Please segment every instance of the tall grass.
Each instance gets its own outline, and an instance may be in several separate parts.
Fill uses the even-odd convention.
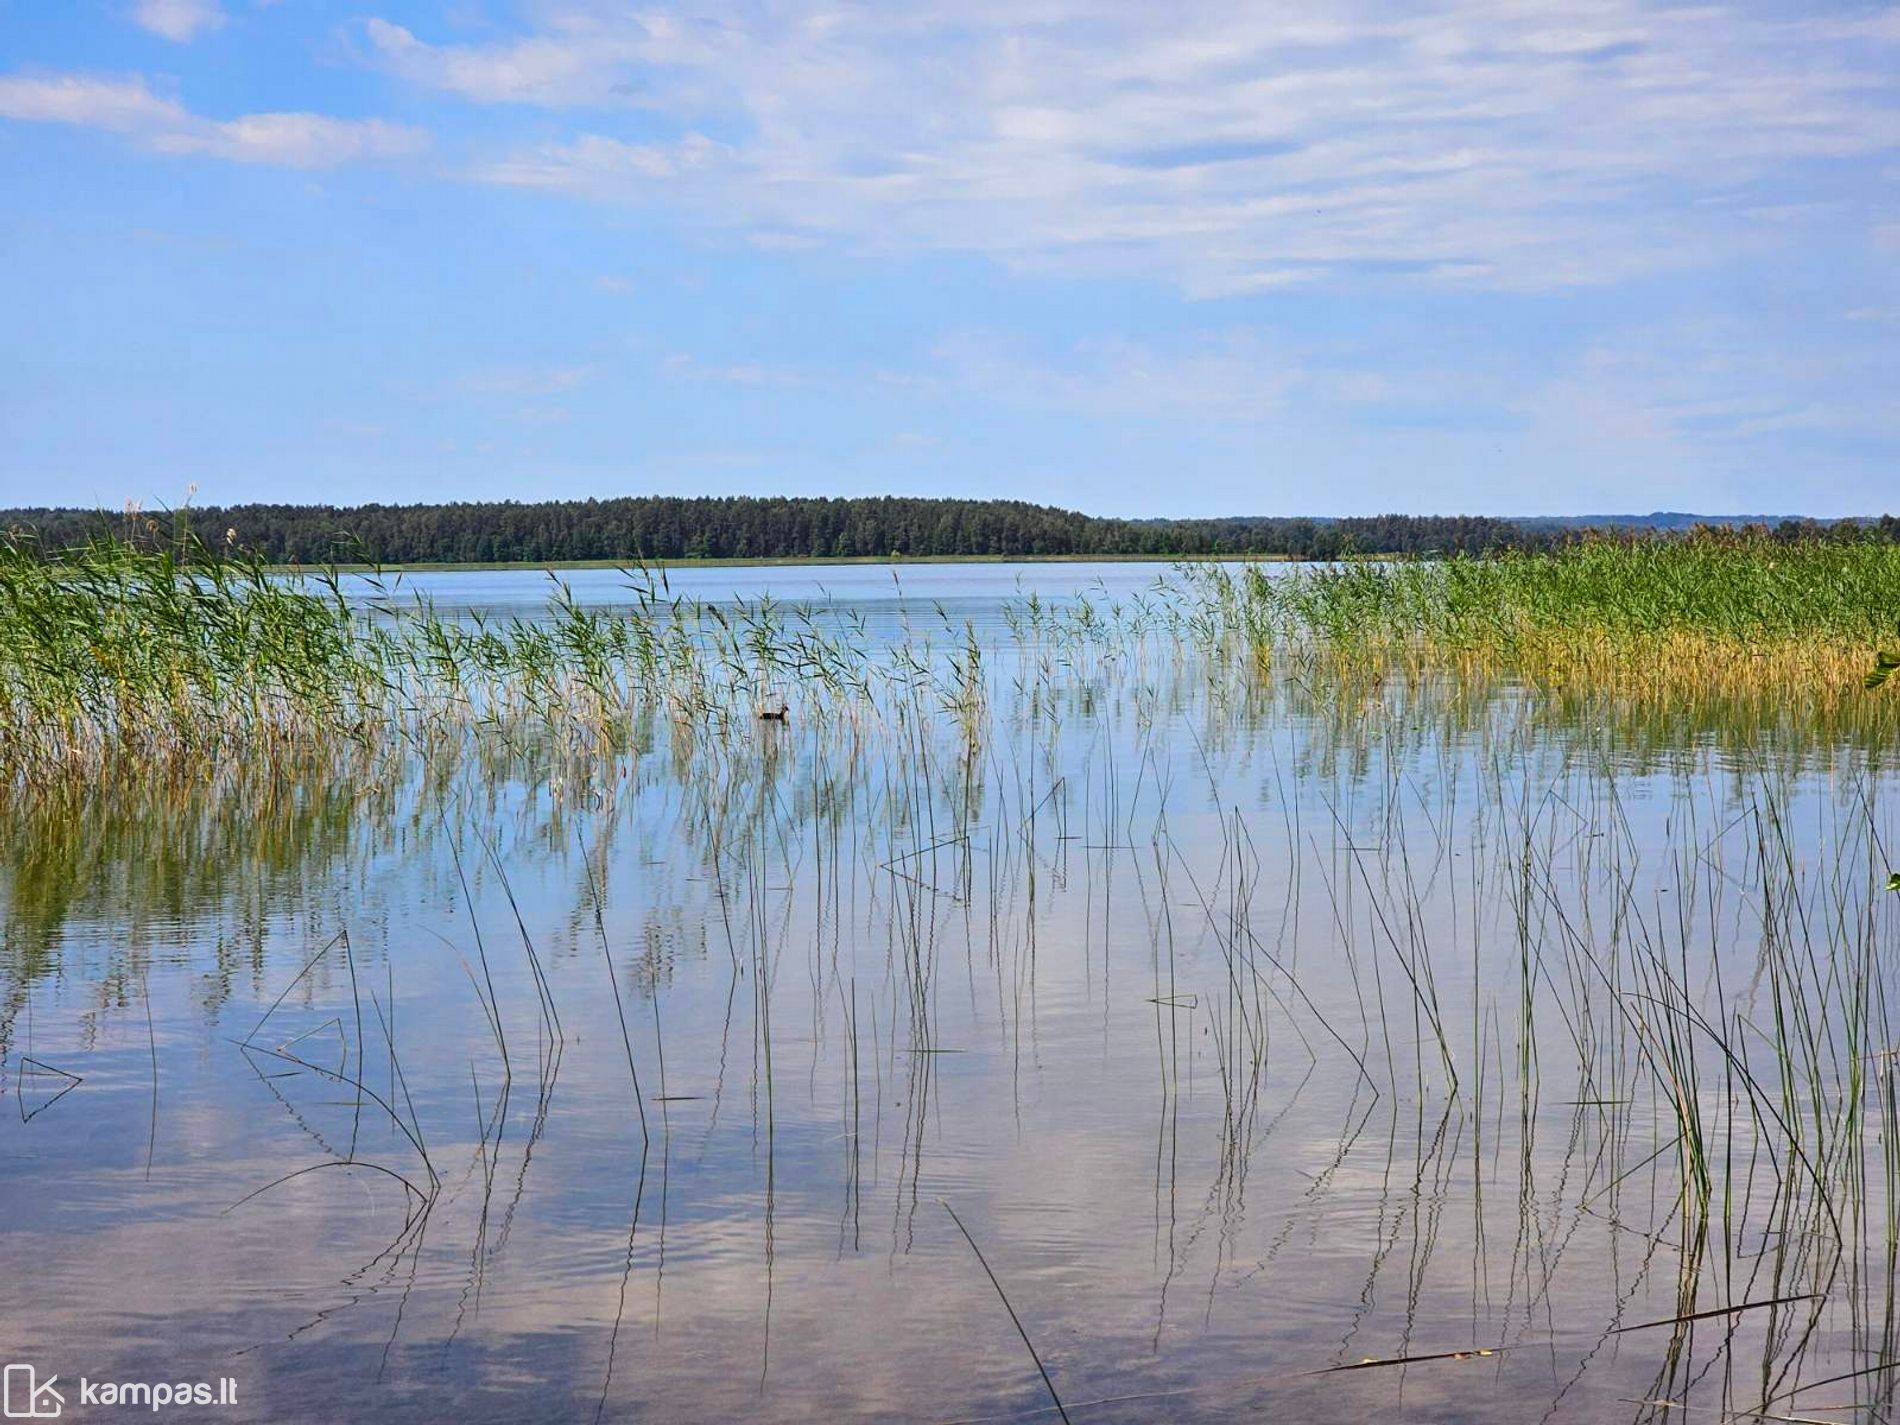
[[[90,761],[114,752],[148,759],[355,729],[384,684],[375,647],[330,580],[311,589],[271,578],[259,561],[232,556],[182,560],[183,550],[105,539],[51,556],[24,537],[0,539],[0,761],[16,769]]]
[[[1511,552],[1489,557],[1318,566],[1287,572],[1196,575],[1202,596],[1262,656],[1323,655],[1367,668],[1446,668],[1508,672],[1547,686],[1591,685],[1639,697],[1765,697],[1831,704],[1861,696],[1869,663],[1900,612],[1900,546],[1875,540],[1785,542],[1750,533],[1707,532],[1684,538],[1588,539],[1549,551]]]
[[[114,830],[76,778],[18,800],[21,853],[0,859],[27,974],[0,1010],[0,1058],[59,942],[60,888],[88,865],[171,855],[183,895],[227,879],[219,847],[267,862],[260,912],[352,850],[352,802],[324,808],[257,753],[345,744],[365,781],[417,777],[412,803],[360,807],[453,885],[492,1059],[439,1055],[438,1077],[468,1071],[475,1112],[438,1089],[414,1104],[379,1002],[388,1068],[368,1053],[355,955],[341,931],[277,995],[311,994],[297,1024],[353,1024],[336,1068],[299,1057],[288,1016],[244,1049],[326,1097],[354,1091],[349,1150],[327,1161],[406,1183],[398,1264],[440,1199],[436,1163],[465,1147],[481,1177],[466,1301],[508,1233],[503,1151],[517,1152],[524,1184],[565,1049],[560,1012],[610,979],[609,1060],[626,1059],[626,1133],[641,1153],[618,1302],[624,1312],[651,1150],[664,1244],[674,1079],[710,1086],[709,1142],[751,1018],[750,1110],[770,1284],[778,1115],[835,1109],[852,1252],[861,1200],[889,1197],[894,1248],[938,1181],[946,1056],[978,1048],[1008,1068],[1018,1114],[1062,1074],[1062,1025],[1037,998],[1100,992],[1103,1043],[1132,1024],[1152,1046],[1163,1112],[1154,1150],[1157,1233],[1166,1196],[1168,1280],[1201,1240],[1218,1243],[1207,1295],[1263,1273],[1305,1218],[1334,1243],[1382,1183],[1365,1310],[1381,1270],[1409,1275],[1375,1366],[1441,1360],[1452,1321],[1419,1310],[1444,1220],[1468,1209],[1470,1262],[1440,1263],[1471,1284],[1471,1355],[1540,1344],[1551,1308],[1605,1341],[1664,1327],[1651,1418],[1726,1357],[1722,1404],[1757,1419],[1836,1365],[1890,1411],[1900,1233],[1892,822],[1878,765],[1805,782],[1759,741],[1764,700],[1828,743],[1815,703],[1848,698],[1891,722],[1900,703],[1859,687],[1865,656],[1900,601],[1900,551],[1725,540],[1596,545],[1497,560],[1306,569],[1276,580],[1206,571],[1121,605],[1019,603],[1003,650],[951,619],[907,621],[888,647],[840,610],[676,601],[662,575],[630,570],[628,608],[588,610],[557,584],[545,619],[448,617],[392,587],[352,602],[331,578],[291,583],[221,551],[104,544],[55,555],[17,546],[0,566],[0,595],[29,614],[0,633],[0,724],[16,780],[118,751],[151,758],[161,787],[177,759],[212,758],[245,796],[280,799],[275,818],[212,807],[204,834],[161,798],[168,840]],[[614,872],[636,855],[667,866],[655,902],[728,984],[718,1035],[659,1035],[674,970],[660,932],[637,962],[613,937]],[[574,849],[567,953],[541,958],[504,871],[502,846]],[[1280,1203],[1246,1179],[1277,1172],[1307,1073],[1344,1090],[1339,1139]],[[391,773],[376,752],[471,730],[514,761],[468,759],[470,797],[434,784],[448,759]],[[1745,752],[1657,783],[1627,744],[1683,745],[1731,714]],[[1217,1136],[1207,1222],[1173,1237],[1174,1182],[1201,1126]],[[630,774],[625,804],[565,799],[554,770],[575,746]],[[1594,1324],[1562,1295],[1582,1264],[1615,1278],[1616,1314]],[[524,944],[512,974],[476,915],[482,884]],[[1598,682],[1633,709],[1692,705],[1701,717],[1599,719]],[[357,1156],[358,1128],[388,1119],[390,1167]],[[516,1146],[515,1070],[532,1064],[538,1088]],[[1693,1338],[1693,1325],[1738,1313],[1761,1335]],[[546,796],[496,794],[535,755]],[[772,690],[795,701],[790,726],[753,717]],[[1146,1008],[1110,1021],[1110,976]],[[622,984],[651,1001],[652,1049],[642,1031]],[[1518,674],[1564,684],[1555,696],[1523,696]],[[1391,666],[1462,676],[1379,681]],[[1624,1318],[1638,1292],[1669,1310]],[[1508,1252],[1509,1305],[1489,1299]],[[163,894],[131,878],[123,900]]]
[[[114,760],[147,765],[265,756],[344,738],[376,746],[485,728],[526,745],[548,729],[622,749],[640,718],[670,722],[675,739],[748,722],[767,691],[795,691],[801,715],[839,720],[948,714],[976,738],[983,715],[984,650],[974,631],[942,613],[887,648],[840,611],[775,604],[696,605],[670,595],[663,571],[629,570],[626,609],[587,609],[556,581],[545,617],[502,621],[443,613],[391,584],[371,598],[347,599],[333,570],[287,579],[234,549],[209,549],[182,535],[176,541],[102,538],[79,549],[45,550],[23,536],[0,538],[0,775],[29,780]],[[1558,690],[1602,690],[1643,704],[1728,700],[1823,710],[1866,700],[1864,672],[1900,607],[1900,546],[1875,542],[1784,542],[1741,533],[1681,539],[1591,540],[1543,553],[1265,571],[1188,570],[1128,605],[1021,603],[1009,620],[1033,680],[1053,688],[1085,646],[1116,653],[1157,635],[1182,658],[1238,649],[1262,667],[1289,661],[1344,684],[1358,674],[1444,670],[1515,676]]]
[[[349,740],[365,746],[423,745],[478,729],[527,754],[545,756],[550,729],[558,746],[625,750],[636,721],[660,717],[685,736],[753,721],[767,689],[799,688],[801,716],[899,715],[926,702],[969,723],[980,716],[982,653],[971,632],[941,616],[942,629],[913,630],[898,649],[870,649],[861,625],[828,611],[774,603],[705,606],[670,597],[663,571],[627,570],[626,608],[586,608],[556,579],[542,617],[501,619],[446,612],[375,577],[352,599],[333,568],[285,575],[238,551],[210,549],[183,534],[173,542],[110,538],[55,552],[15,534],[0,538],[0,778],[27,783],[108,763],[149,768],[282,755]]]
[[[1533,633],[1584,633],[1622,640],[1681,634],[1750,640],[1874,641],[1889,628],[1900,597],[1900,546],[1878,540],[1785,542],[1749,533],[1706,533],[1680,539],[1589,539],[1543,552],[1507,552],[1493,557],[1319,566],[1291,577],[1269,578],[1256,568],[1247,570],[1247,595],[1266,604],[1282,620],[1337,638],[1413,630],[1450,647],[1505,642]]]

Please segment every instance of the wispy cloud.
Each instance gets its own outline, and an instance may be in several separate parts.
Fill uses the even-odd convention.
[[[1590,441],[1613,442],[1629,436],[1652,439],[1715,461],[1742,466],[1758,458],[1761,438],[1784,432],[1825,432],[1836,441],[1863,440],[1885,442],[1900,440],[1900,417],[1889,399],[1892,363],[1889,344],[1865,332],[1834,331],[1821,340],[1779,341],[1740,315],[1628,329],[1587,346],[1571,368],[1523,393],[1515,403],[1524,415],[1550,429],[1569,428]]]
[[[727,150],[699,133],[688,133],[675,143],[630,143],[587,134],[570,143],[552,143],[477,165],[472,175],[484,182],[532,188],[570,189],[575,173],[585,171],[629,197],[641,186],[664,180],[675,180],[715,164]]]
[[[1129,337],[1100,338],[1073,343],[1056,353],[1036,354],[1005,333],[966,330],[944,338],[932,352],[932,387],[1028,407],[1115,418],[1196,415],[1217,420],[1256,421],[1272,417],[1296,388],[1312,383],[1312,376],[1298,361],[1273,351],[1255,332],[1239,331],[1205,333],[1182,349],[1163,350]]]
[[[152,94],[142,79],[94,77],[68,74],[14,74],[0,76],[0,116],[16,120],[88,126],[123,133],[179,127],[190,119],[176,103]]]
[[[1199,295],[1259,291],[1322,280],[1536,289],[1602,283],[1799,239],[1801,214],[1770,225],[1748,217],[1763,189],[1798,168],[1888,155],[1900,142],[1900,109],[1890,80],[1900,28],[1889,10],[1843,17],[1623,0],[1590,0],[1558,10],[1526,0],[1460,0],[1425,11],[1384,0],[1347,0],[1288,13],[1245,0],[1178,6],[1074,0],[843,7],[805,0],[708,19],[662,6],[633,17],[602,0],[547,0],[532,31],[487,44],[441,44],[382,19],[361,30],[367,59],[413,83],[475,101],[575,112],[578,132],[475,164],[475,177],[611,201],[662,203],[781,245],[818,237],[866,248],[976,250],[1028,268],[1160,277]],[[1868,187],[1859,199],[1872,226],[1893,202]]]
[[[642,66],[710,66],[745,32],[690,14],[656,11],[628,14],[623,6],[556,5],[544,11],[547,30],[488,45],[438,45],[425,42],[406,27],[376,17],[366,21],[361,32],[374,63],[408,80],[480,102],[529,104],[557,108],[602,104],[637,105],[648,100],[628,79]]]
[[[596,373],[592,365],[561,366],[505,366],[478,371],[461,379],[454,389],[467,394],[522,398],[547,398],[571,392],[590,382]]]
[[[669,379],[755,389],[791,389],[859,402],[869,393],[934,402],[975,399],[1025,409],[1109,419],[1183,418],[1242,423],[1270,422],[1296,397],[1344,406],[1383,401],[1392,393],[1369,376],[1328,364],[1324,353],[1276,346],[1263,332],[1250,328],[1203,331],[1161,346],[1126,335],[1110,335],[1056,344],[1030,342],[1017,332],[965,327],[942,335],[905,367],[797,364],[743,357],[708,357],[681,352],[661,359],[658,372]]]
[[[201,32],[220,28],[227,20],[218,0],[136,0],[131,9],[131,17],[138,26],[172,41],[182,43],[189,42]]]
[[[252,113],[222,121],[193,114],[177,101],[153,92],[143,77],[48,73],[0,74],[0,118],[88,127],[118,134],[154,151],[171,154],[200,154],[238,162],[321,168],[361,159],[391,158],[418,152],[427,145],[427,136],[418,130],[376,119],[341,119],[314,113],[292,112]]]
[[[753,360],[706,362],[686,353],[675,353],[664,358],[660,364],[661,373],[671,379],[764,388],[768,387],[787,388],[805,386],[820,382],[828,384],[837,378],[825,373],[818,373],[799,366]]]

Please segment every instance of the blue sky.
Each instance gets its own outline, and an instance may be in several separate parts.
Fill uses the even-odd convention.
[[[1900,505],[1900,4],[1452,0],[1430,5],[1322,0],[964,0],[939,5],[798,0],[631,6],[598,1],[0,0],[0,504],[178,502],[407,500],[674,493],[944,494],[1030,498],[1111,514],[1698,511],[1870,512]]]

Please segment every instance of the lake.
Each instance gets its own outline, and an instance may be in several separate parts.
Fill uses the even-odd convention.
[[[860,695],[816,647],[758,689],[791,705],[784,723],[639,709],[611,745],[545,748],[516,736],[228,765],[201,781],[73,783],[0,802],[0,1322],[10,1359],[58,1371],[73,1417],[78,1381],[237,1381],[238,1399],[202,1419],[1435,1420],[1879,1419],[1892,1408],[1900,1238],[1891,1023],[1900,898],[1884,888],[1900,839],[1886,742],[1793,709],[1655,706],[1474,674],[1338,676],[1244,655],[1144,611],[1172,600],[1158,564],[737,567],[669,572],[659,598],[709,602],[732,620],[772,599],[782,628],[844,631],[884,680]],[[545,573],[424,573],[347,593],[391,619],[414,594],[468,620],[545,618]],[[582,606],[644,619],[657,594],[595,569],[561,576]]]

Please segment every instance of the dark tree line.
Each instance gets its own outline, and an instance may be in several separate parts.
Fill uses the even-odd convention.
[[[1350,554],[1478,554],[1507,548],[1540,547],[1580,535],[1576,526],[1478,516],[1268,517],[1162,520],[1113,520],[1019,501],[904,498],[651,497],[594,500],[355,506],[251,504],[138,515],[52,508],[0,511],[0,528],[31,536],[52,550],[108,533],[172,539],[183,526],[210,548],[234,547],[276,563],[378,562],[399,563],[610,561],[751,558],[994,556],[1004,557],[1273,555],[1325,559]],[[1767,531],[1777,537],[1900,537],[1900,523],[1889,515],[1874,523],[1835,525],[1786,520]]]

